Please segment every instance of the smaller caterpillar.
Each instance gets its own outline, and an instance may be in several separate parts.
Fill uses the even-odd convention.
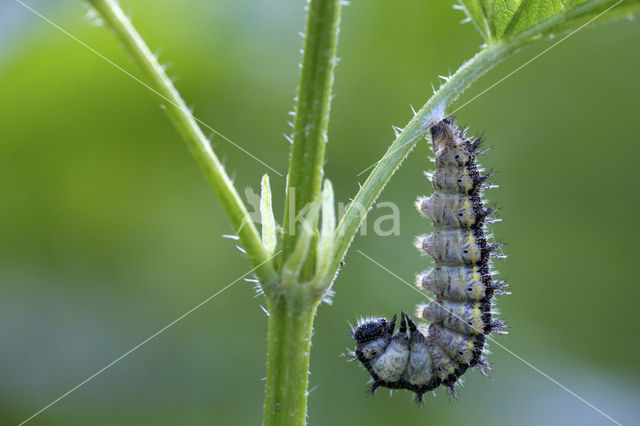
[[[470,140],[455,125],[451,116],[431,126],[431,133],[436,169],[430,177],[435,190],[433,196],[419,198],[415,205],[421,213],[433,221],[434,233],[416,238],[417,248],[434,259],[436,264],[434,268],[417,276],[417,286],[436,294],[436,301],[418,307],[418,315],[431,323],[428,327],[416,325],[408,315],[402,312],[398,333],[394,335],[397,315],[390,321],[384,318],[371,318],[363,320],[352,330],[352,337],[356,342],[354,357],[362,363],[373,378],[372,393],[380,386],[392,389],[407,389],[416,393],[417,399],[420,403],[424,393],[444,384],[455,395],[454,385],[469,367],[478,367],[483,374],[489,365],[483,357],[486,336],[493,332],[503,332],[504,322],[494,320],[492,307],[494,294],[505,293],[504,282],[494,280],[490,267],[490,261],[499,247],[497,243],[489,243],[485,234],[485,224],[494,210],[485,208],[481,193],[491,175],[483,174],[476,161],[480,140]]]

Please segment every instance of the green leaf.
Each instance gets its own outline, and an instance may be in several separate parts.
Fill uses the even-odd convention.
[[[330,285],[332,281],[327,275],[330,269],[334,251],[334,244],[336,221],[334,202],[334,194],[330,180],[325,180],[322,195],[322,226],[318,243],[317,260],[317,266],[314,281],[315,285],[319,287]]]
[[[485,39],[492,39],[492,30],[487,11],[485,9],[485,4],[488,1],[476,0],[459,0],[460,7],[458,8],[462,10],[481,33]]]
[[[532,39],[545,35],[562,33],[576,28],[593,18],[598,17],[600,22],[617,18],[640,11],[640,0],[459,0],[460,7],[489,43],[517,38],[522,39]]]
[[[262,179],[261,186],[261,199],[260,206],[262,230],[262,242],[269,256],[274,254],[277,244],[277,237],[276,224],[272,208],[272,201],[269,177],[265,174]]]

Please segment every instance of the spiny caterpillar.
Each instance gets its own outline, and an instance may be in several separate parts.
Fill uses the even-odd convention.
[[[416,238],[416,248],[435,259],[435,268],[417,275],[417,286],[434,293],[438,297],[430,303],[418,307],[418,315],[431,323],[428,327],[421,324],[418,328],[408,315],[402,311],[399,332],[394,335],[396,316],[390,321],[384,318],[372,318],[361,320],[351,333],[356,343],[354,355],[366,368],[374,379],[370,389],[371,394],[380,386],[392,389],[407,389],[416,393],[418,402],[422,401],[423,394],[443,384],[455,395],[454,385],[469,367],[478,367],[483,374],[489,366],[482,355],[485,350],[485,337],[492,332],[503,332],[504,324],[494,319],[492,307],[494,295],[505,292],[504,282],[494,280],[490,265],[491,257],[504,257],[494,254],[500,244],[489,243],[485,231],[485,224],[495,209],[485,208],[482,193],[491,174],[483,174],[476,161],[480,139],[470,140],[455,125],[452,117],[448,117],[430,127],[436,169],[430,177],[435,190],[433,196],[419,198],[416,203],[418,210],[433,221],[434,233]]]

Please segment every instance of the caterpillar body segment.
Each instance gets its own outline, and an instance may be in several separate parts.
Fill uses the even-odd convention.
[[[423,394],[441,385],[447,386],[455,394],[454,385],[469,367],[478,367],[482,372],[489,366],[482,356],[485,351],[486,336],[493,332],[502,332],[503,323],[494,319],[493,301],[495,294],[506,293],[504,282],[494,280],[490,264],[493,257],[503,257],[494,253],[500,245],[488,241],[485,226],[494,210],[485,206],[482,193],[490,174],[484,174],[476,162],[480,140],[471,141],[455,125],[449,116],[431,127],[431,134],[436,170],[429,176],[435,191],[430,197],[420,197],[416,202],[417,211],[433,221],[434,233],[418,236],[415,242],[417,248],[434,259],[436,267],[417,275],[417,287],[434,293],[437,297],[429,303],[418,307],[418,316],[430,323],[429,327],[417,326],[405,312],[401,314],[399,330],[395,332],[396,316],[390,322],[383,318],[361,320],[352,332],[356,345],[354,356],[367,368],[373,379],[372,392],[380,386],[395,389],[407,389],[416,393],[419,402]]]
[[[432,323],[439,323],[451,330],[461,334],[469,335],[482,334],[486,328],[485,320],[488,319],[484,315],[482,302],[451,302],[443,299],[441,300],[435,300],[426,305],[420,305],[418,313],[422,318]]]
[[[417,248],[432,257],[433,257],[437,264],[448,265],[473,265],[478,263],[483,256],[487,256],[491,250],[483,244],[483,240],[477,238],[473,231],[461,229],[449,229],[447,230],[436,230],[431,234],[417,237],[415,244]]]
[[[438,266],[422,273],[418,275],[417,280],[418,287],[436,294],[447,300],[455,301],[480,300],[486,297],[488,289],[479,267],[473,265],[469,266]]]
[[[430,197],[420,197],[416,203],[416,206],[421,213],[432,220],[440,229],[448,229],[471,228],[491,212],[487,211],[478,216],[477,211],[482,211],[478,205],[474,205],[474,200],[470,200],[467,196],[456,194],[435,193]]]

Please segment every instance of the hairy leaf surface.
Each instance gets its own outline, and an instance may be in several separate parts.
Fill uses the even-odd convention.
[[[603,21],[632,15],[640,11],[640,0],[459,0],[461,8],[468,17],[475,25],[488,42],[494,42],[519,37],[526,38],[534,38],[543,35],[566,32],[576,28],[601,14],[598,21]]]

